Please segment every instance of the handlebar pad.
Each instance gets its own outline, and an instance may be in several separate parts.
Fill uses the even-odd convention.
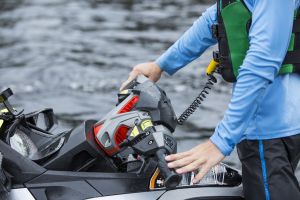
[[[178,174],[172,170],[168,168],[167,163],[165,159],[166,154],[166,150],[164,149],[159,149],[156,153],[156,157],[158,162],[158,166],[160,170],[162,176],[165,180],[165,185],[167,189],[176,188],[174,187],[178,186],[182,179],[182,175]]]

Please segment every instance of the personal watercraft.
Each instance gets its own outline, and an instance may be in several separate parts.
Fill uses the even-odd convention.
[[[118,94],[118,103],[112,110],[99,121],[91,120],[86,120],[79,126],[69,131],[59,132],[55,131],[58,123],[52,109],[48,109],[26,114],[22,111],[15,111],[8,98],[13,94],[9,88],[0,94],[0,102],[3,107],[0,114],[0,199],[17,200],[80,200],[84,199],[97,200],[128,199],[133,200],[174,199],[182,199],[199,200],[204,199],[217,200],[237,200],[243,198],[240,172],[226,165],[222,164],[209,173],[213,181],[196,184],[191,183],[194,173],[189,173],[182,176],[169,169],[164,157],[177,151],[177,143],[172,134],[175,130],[178,122],[171,103],[164,90],[144,76],[140,76],[125,87],[123,91]]]

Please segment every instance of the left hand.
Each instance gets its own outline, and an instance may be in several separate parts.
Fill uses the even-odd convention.
[[[194,184],[199,182],[205,175],[205,174],[209,172],[210,169],[222,161],[225,157],[218,148],[218,147],[209,140],[210,141],[204,142],[206,143],[201,144],[190,150],[185,152],[166,156],[166,161],[168,161],[168,167],[171,168],[176,168],[176,172],[180,174],[181,174],[197,170],[199,169],[198,173],[193,180]]]

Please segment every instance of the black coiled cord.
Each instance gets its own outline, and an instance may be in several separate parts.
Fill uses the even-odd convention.
[[[184,111],[178,119],[177,123],[180,125],[182,125],[197,109],[207,97],[206,95],[208,95],[210,90],[211,90],[213,85],[217,83],[217,79],[212,75],[213,74],[209,75],[208,81],[206,83],[203,89],[200,93],[195,99],[193,103]]]

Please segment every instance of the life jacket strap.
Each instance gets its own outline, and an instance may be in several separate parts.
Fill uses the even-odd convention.
[[[298,19],[294,20],[293,31],[293,33],[300,33],[300,18],[296,18]]]
[[[300,64],[300,50],[297,50],[293,51],[287,52],[286,56],[283,62],[283,65],[288,64]]]
[[[214,37],[214,38],[218,39],[219,38],[226,38],[226,33],[224,28],[218,24],[213,24],[211,30],[212,28],[212,33]]]

